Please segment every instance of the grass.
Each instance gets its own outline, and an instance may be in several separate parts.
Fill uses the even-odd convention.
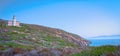
[[[79,47],[77,45],[72,43],[65,39],[61,38],[48,35],[49,36],[43,37],[43,41],[44,40],[47,42],[43,44],[46,46],[47,44],[47,46],[56,47],[61,47],[62,48],[66,46],[77,47]],[[51,43],[53,44],[50,44]],[[54,45],[55,44],[57,45]]]
[[[29,46],[28,46],[17,44],[13,42],[3,42],[5,43],[0,43],[0,46],[9,47],[18,48],[31,49],[33,49]],[[4,47],[4,49],[5,49],[5,48]],[[6,47],[6,49],[7,49],[7,48]]]
[[[75,44],[70,42],[70,41],[64,38],[62,38],[55,36],[55,31],[51,31],[54,29],[50,29],[45,27],[33,25],[23,24],[21,24],[21,27],[11,26],[7,26],[4,24],[2,23],[4,22],[0,21],[1,25],[0,23],[0,29],[5,29],[8,31],[0,33],[0,38],[1,36],[0,40],[7,41],[14,41],[12,40],[20,42],[24,44],[30,44],[34,46],[34,45],[37,46],[39,45],[41,48],[41,46],[46,47],[58,47],[63,48],[67,46],[73,47],[77,47],[79,46]],[[13,47],[17,47],[20,45],[17,46],[17,44],[13,43]],[[8,46],[11,46],[9,42],[9,44],[4,43]]]
[[[94,47],[90,47],[91,50],[86,50],[79,53],[73,54],[69,56],[99,56],[103,55],[117,51],[117,47],[115,46],[108,45],[104,46]]]

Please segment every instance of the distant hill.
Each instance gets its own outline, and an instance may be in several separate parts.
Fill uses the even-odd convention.
[[[30,24],[26,24],[22,23],[21,24],[20,23],[21,27],[5,26],[7,25],[5,24],[7,21],[8,20],[4,20],[0,19],[0,46],[5,46],[14,47],[27,48],[31,47],[29,48],[34,47],[42,47],[57,48],[58,48],[72,47],[73,48],[80,47],[82,48],[88,45],[89,45],[89,41],[88,41],[85,39],[75,34],[70,33],[63,30],[58,29],[54,28],[47,27],[39,25]]]
[[[92,37],[88,37],[91,39],[120,39],[120,35],[111,35],[109,36],[100,36]]]

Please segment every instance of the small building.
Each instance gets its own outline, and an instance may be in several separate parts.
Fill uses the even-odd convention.
[[[20,22],[16,21],[16,17],[14,16],[13,15],[13,20],[8,20],[7,22],[7,26],[15,26],[20,27]]]

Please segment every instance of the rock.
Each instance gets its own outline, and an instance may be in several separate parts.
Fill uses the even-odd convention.
[[[4,51],[4,56],[14,56],[14,55],[13,51],[14,52],[13,48],[8,48],[8,49]]]
[[[23,56],[23,54],[16,54],[13,56]]]
[[[23,52],[24,51],[20,48],[14,48],[14,54],[22,54]]]
[[[30,52],[25,54],[25,56],[39,56],[38,51],[37,50],[34,50],[30,51]]]
[[[3,56],[3,52],[4,51],[0,50],[0,56]]]

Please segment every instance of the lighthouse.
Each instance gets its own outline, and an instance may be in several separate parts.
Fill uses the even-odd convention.
[[[16,19],[16,16],[14,15],[12,20],[10,20],[7,22],[7,26],[15,26],[20,27],[20,21],[19,23]]]
[[[13,26],[16,26],[16,16],[13,16]]]

